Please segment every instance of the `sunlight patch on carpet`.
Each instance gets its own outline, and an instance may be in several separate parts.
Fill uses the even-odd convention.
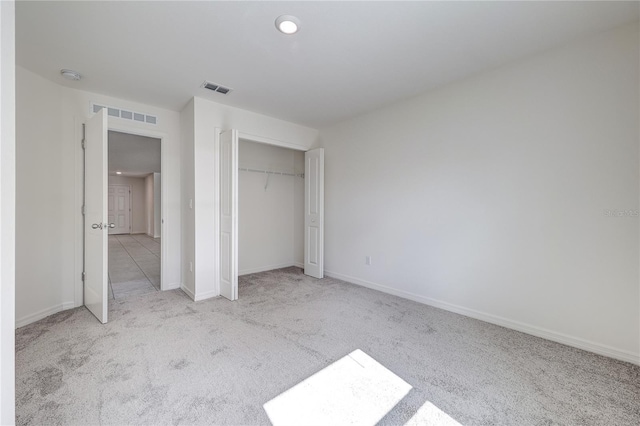
[[[362,351],[358,349],[328,366],[263,405],[271,421],[275,426],[324,425],[346,424],[355,425],[374,425],[379,421],[400,401],[408,394],[413,387]]]
[[[421,426],[425,425],[444,426],[460,426],[462,425],[447,414],[432,403],[427,400],[404,426]]]

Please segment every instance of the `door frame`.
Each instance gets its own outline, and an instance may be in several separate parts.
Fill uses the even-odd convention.
[[[166,153],[168,134],[150,129],[143,129],[119,122],[115,119],[108,119],[108,131],[114,131],[159,139],[161,144],[161,175],[164,183],[167,171],[167,164]],[[75,137],[77,141],[76,160],[78,167],[76,177],[76,201],[79,210],[83,204],[84,184],[84,170],[83,151],[81,147],[82,133],[82,124],[90,117],[80,116],[74,116]],[[167,186],[161,182],[161,290],[167,290],[165,281],[167,264],[168,240],[167,223],[170,219],[168,214],[167,193]],[[83,284],[81,274],[84,267],[84,238],[82,233],[84,226],[84,217],[81,213],[77,218],[77,239],[81,243],[77,246],[76,255],[77,275],[74,296],[74,306],[78,307],[84,305]]]
[[[166,160],[166,144],[167,134],[151,130],[130,127],[121,123],[113,123],[111,119],[108,124],[108,131],[114,131],[139,136],[149,137],[160,140],[161,152],[161,230],[161,257],[160,262],[161,264],[160,291],[166,290],[165,275],[165,269],[168,262],[166,262],[167,246],[167,232],[166,228],[167,208],[167,185],[162,183],[165,182]]]
[[[129,190],[129,213],[128,211],[129,219],[129,230],[128,234],[131,235],[132,233],[132,214],[133,210],[132,195],[131,185],[123,184],[109,184],[108,182],[107,187],[107,191],[110,186],[120,186],[127,187]],[[127,235],[125,234],[107,234],[110,235]]]
[[[267,137],[251,134],[237,129],[237,135],[238,143],[242,140],[274,146],[293,150],[305,153],[313,149],[306,146]],[[220,232],[219,213],[216,217],[216,228],[218,233],[217,244],[218,245],[217,250],[216,260],[219,261],[219,249]],[[218,164],[215,166],[219,173],[220,163],[219,165],[220,150],[218,145],[216,148],[217,156],[216,156]],[[220,185],[219,180],[215,187],[216,194],[215,195],[218,200],[220,199],[219,189]],[[235,192],[235,198],[238,199],[239,195],[239,185],[236,185]],[[220,294],[219,275],[221,274],[216,274],[217,282],[218,294]],[[218,140],[223,130],[218,129]],[[239,213],[237,219],[237,226],[240,227]],[[236,275],[239,271],[236,268]],[[219,262],[217,267],[219,271]],[[239,297],[239,293],[235,296]],[[226,130],[233,130],[231,128]]]

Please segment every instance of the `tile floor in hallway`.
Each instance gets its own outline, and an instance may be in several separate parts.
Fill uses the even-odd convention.
[[[109,235],[109,299],[120,299],[130,296],[150,293],[160,290],[160,261],[161,251],[160,238],[153,238],[143,234],[134,234],[130,235]]]

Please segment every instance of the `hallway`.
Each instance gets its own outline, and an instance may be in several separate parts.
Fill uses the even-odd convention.
[[[144,234],[135,234],[131,235],[109,235],[109,299],[121,299],[131,296],[151,293],[160,290],[161,261],[161,249],[160,238],[152,238]]]

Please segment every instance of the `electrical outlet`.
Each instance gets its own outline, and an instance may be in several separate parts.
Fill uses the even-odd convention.
[[[371,256],[366,256],[365,259],[365,264],[369,266],[371,265]]]
[[[193,272],[193,262],[190,262],[189,265],[190,272]]]

